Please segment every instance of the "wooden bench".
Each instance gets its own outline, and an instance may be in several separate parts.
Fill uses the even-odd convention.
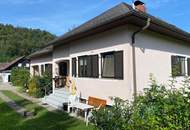
[[[94,97],[91,97],[91,95],[88,99],[88,105],[94,106],[96,108],[101,108],[106,107],[107,102],[106,101],[106,100]]]
[[[78,112],[79,109],[80,110],[84,111],[85,117],[85,121],[87,126],[88,124],[88,114],[93,108],[98,109],[105,107],[107,103],[106,100],[101,99],[94,97],[89,97],[87,101],[89,102],[87,104],[76,101],[70,103],[70,105],[68,105],[68,112],[70,112],[70,108],[76,108]]]

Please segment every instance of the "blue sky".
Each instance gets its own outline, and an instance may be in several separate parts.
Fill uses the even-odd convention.
[[[68,29],[81,24],[103,12],[112,7],[122,2],[125,2],[131,4],[131,0],[72,0],[0,0],[0,23],[8,24],[12,24],[15,26],[27,27],[32,28],[37,28],[48,31],[59,36],[65,33]],[[186,31],[190,32],[190,10],[189,12],[190,4],[190,0],[141,0],[145,2],[149,13],[181,28]]]

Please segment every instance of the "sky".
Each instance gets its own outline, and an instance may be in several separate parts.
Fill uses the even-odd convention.
[[[108,9],[115,6],[120,3],[123,2],[130,4],[132,3],[132,0],[0,0],[0,23],[7,24],[11,24],[15,26],[46,30],[58,36],[62,35],[70,29],[74,27],[78,26],[96,16],[102,13]],[[177,26],[178,27],[190,33],[190,1],[188,0],[141,0],[146,3],[148,13]]]

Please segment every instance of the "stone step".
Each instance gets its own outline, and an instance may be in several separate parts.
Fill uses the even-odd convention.
[[[46,103],[50,105],[55,108],[60,109],[64,108],[63,107],[63,103],[67,103],[69,99],[69,97],[71,94],[64,89],[58,89],[60,90],[55,90],[53,94],[50,94],[50,95],[43,98],[42,101],[44,103]]]
[[[68,98],[70,97],[60,97],[55,95],[51,95],[47,98],[50,99],[51,99],[61,103],[68,102]]]
[[[58,91],[60,90],[56,90],[55,89],[54,94],[59,94],[68,95],[68,96],[72,93],[65,91],[62,90]]]
[[[66,94],[54,93],[51,95],[49,96],[55,96],[61,98],[66,98],[70,96],[70,94],[64,95]]]
[[[45,102],[51,106],[58,109],[62,109],[63,105],[62,103],[58,102],[48,98]]]

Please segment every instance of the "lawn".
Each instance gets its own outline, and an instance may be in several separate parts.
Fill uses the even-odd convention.
[[[37,110],[37,114],[34,118],[30,119],[26,119],[17,114],[15,111],[10,108],[0,99],[0,130],[94,130],[96,129],[92,126],[86,127],[84,122],[75,118],[69,116],[67,113],[63,112],[50,112],[46,110],[46,109],[19,96],[9,91],[2,91],[4,94],[13,100],[17,102],[19,105],[24,107],[28,110],[32,110],[36,109]]]

